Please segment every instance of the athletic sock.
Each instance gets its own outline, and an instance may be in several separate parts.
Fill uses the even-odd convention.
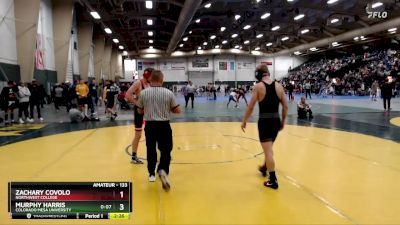
[[[136,159],[137,158],[137,154],[138,153],[134,152],[132,154],[132,159]]]
[[[275,171],[270,171],[269,174],[269,180],[272,182],[277,182],[277,180],[276,176]]]

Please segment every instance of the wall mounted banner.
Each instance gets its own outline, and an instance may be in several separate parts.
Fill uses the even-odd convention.
[[[193,60],[192,63],[192,67],[195,68],[208,68],[209,66],[209,60],[207,59],[195,59],[197,60]]]
[[[41,70],[45,69],[44,68],[44,52],[43,48],[42,41],[43,36],[41,34],[37,34],[36,39],[36,43],[35,60],[35,65],[36,69]]]
[[[174,70],[185,70],[186,66],[185,64],[187,63],[183,62],[171,62],[171,69]]]
[[[236,63],[238,64],[238,69],[255,69],[255,65],[254,62],[240,62]]]
[[[143,62],[138,62],[137,65],[138,68],[137,69],[138,71],[142,71],[143,69]]]
[[[219,62],[219,70],[227,70],[227,62]]]
[[[230,62],[230,70],[235,70],[235,62]]]
[[[269,65],[273,65],[274,64],[270,61],[264,61],[266,62],[261,62],[261,64]]]
[[[171,70],[171,63],[169,62],[160,62],[160,70]]]

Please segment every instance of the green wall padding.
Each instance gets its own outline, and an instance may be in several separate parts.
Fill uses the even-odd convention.
[[[0,81],[12,80],[13,81],[19,82],[21,78],[20,73],[20,66],[18,65],[3,63],[0,62]],[[7,76],[7,80],[6,78]]]

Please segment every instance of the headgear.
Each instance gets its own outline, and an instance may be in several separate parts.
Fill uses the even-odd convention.
[[[153,70],[152,68],[148,68],[144,70],[143,77],[147,80],[150,78]]]

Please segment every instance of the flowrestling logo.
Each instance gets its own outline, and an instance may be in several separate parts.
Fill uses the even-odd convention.
[[[368,14],[368,18],[371,18],[376,19],[374,18],[382,19],[386,19],[388,16],[388,12],[381,9],[384,8],[384,4],[381,2],[376,2],[374,3],[367,4],[366,9],[366,13]],[[400,0],[395,0],[398,1]]]
[[[368,16],[368,18],[373,18],[386,19],[388,17],[388,13],[386,11],[380,12],[368,12],[367,10]]]

